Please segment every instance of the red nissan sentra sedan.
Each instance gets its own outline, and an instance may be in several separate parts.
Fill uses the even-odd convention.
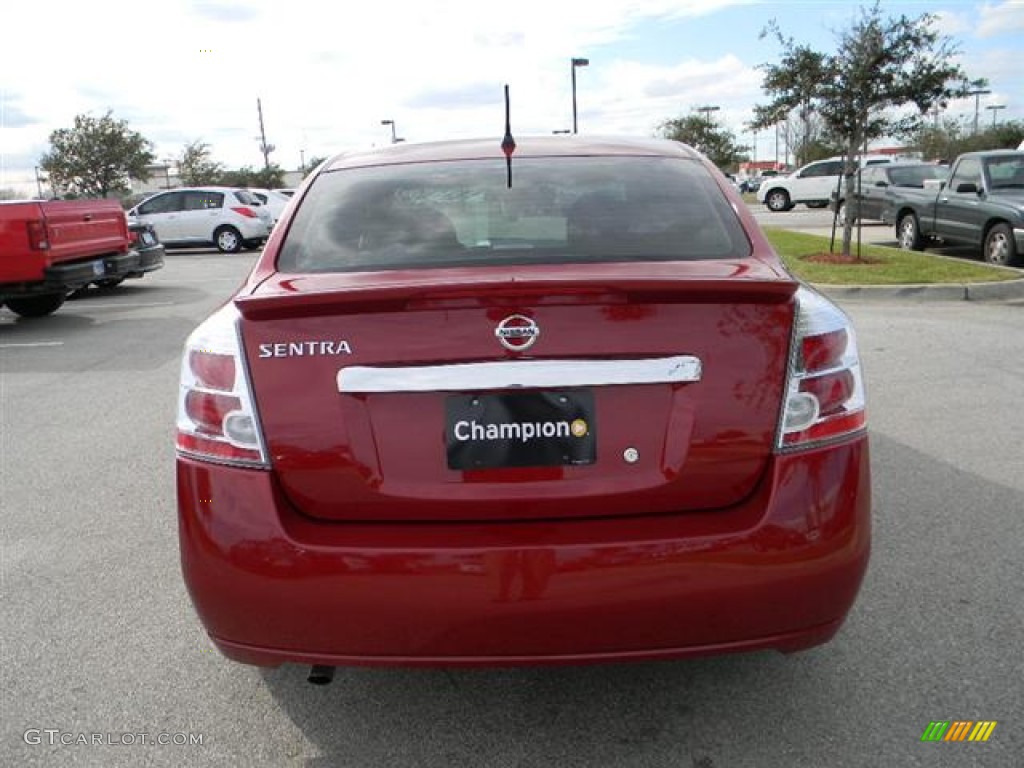
[[[217,648],[237,662],[314,664],[314,681],[325,682],[334,666],[360,664],[445,665],[566,663],[674,657],[769,648],[790,652],[826,642],[837,632],[857,594],[870,554],[870,490],[863,379],[853,329],[843,311],[790,276],[723,175],[691,148],[664,140],[539,137],[519,140],[508,171],[498,140],[402,145],[332,158],[300,189],[242,289],[191,334],[184,352],[177,423],[177,481],[183,573],[196,610]]]

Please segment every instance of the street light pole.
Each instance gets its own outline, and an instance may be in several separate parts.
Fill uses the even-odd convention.
[[[716,105],[711,105],[707,106],[697,107],[698,112],[704,113],[705,119],[709,124],[711,121],[710,113],[720,110],[720,107]]]
[[[396,144],[398,143],[403,140],[397,137],[396,129],[396,125],[394,120],[384,119],[380,121],[382,125],[389,125],[391,129],[391,144]]]
[[[577,106],[577,95],[576,72],[577,67],[585,67],[589,65],[589,59],[583,58],[574,58],[571,58],[571,79],[572,101],[572,108],[573,122],[572,133],[577,135],[578,131]]]
[[[976,100],[974,121],[973,128],[973,133],[978,133],[978,122],[980,107],[980,95],[990,94],[992,90],[979,88],[975,88],[975,89],[968,91],[968,95],[974,95]]]
[[[992,111],[992,127],[995,128],[996,126],[996,122],[997,110],[1004,109],[1006,108],[1006,105],[989,105],[985,108]]]

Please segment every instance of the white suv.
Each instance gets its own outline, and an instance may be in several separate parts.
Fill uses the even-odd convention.
[[[810,163],[787,176],[779,176],[764,180],[757,194],[758,202],[765,204],[772,212],[787,211],[799,203],[804,203],[810,208],[825,208],[836,191],[843,169],[843,159],[835,157]],[[868,155],[860,158],[860,167],[896,162],[896,157],[885,155]]]
[[[213,244],[223,253],[236,253],[244,247],[258,248],[269,236],[273,221],[268,210],[245,189],[212,187],[180,188],[158,193],[128,211],[130,217],[149,223],[156,230],[159,240],[166,246],[192,246]]]

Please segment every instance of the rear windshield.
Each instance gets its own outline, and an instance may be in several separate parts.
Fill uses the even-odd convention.
[[[748,257],[751,247],[735,212],[706,169],[693,160],[645,157],[554,157],[513,159],[513,188],[508,188],[504,160],[468,160],[359,168],[327,172],[316,179],[302,200],[279,254],[277,269],[287,272],[333,272],[505,264],[581,263],[603,261],[663,261]]]
[[[926,180],[945,180],[949,174],[949,167],[930,165],[923,165],[921,166],[893,167],[889,170],[890,178],[894,186],[922,188]]]

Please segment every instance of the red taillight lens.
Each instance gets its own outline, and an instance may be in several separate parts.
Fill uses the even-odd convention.
[[[865,395],[860,362],[852,326],[844,313],[821,295],[802,286],[798,291],[795,336],[796,352],[790,362],[786,397],[777,449],[805,448],[861,432],[866,427]]]
[[[241,403],[239,398],[229,395],[191,390],[185,395],[185,412],[196,426],[198,431],[206,433],[213,436],[224,437],[223,427],[225,418],[228,414],[241,408]]]
[[[45,222],[37,220],[27,222],[27,233],[30,250],[48,250],[50,246],[48,238],[48,234]]]
[[[823,370],[834,366],[846,350],[849,335],[844,327],[833,331],[814,336],[806,336],[802,339],[801,348],[803,369],[807,371]]]
[[[246,206],[237,206],[230,209],[235,212],[247,218],[258,218],[258,215],[250,207]]]
[[[267,467],[266,453],[245,369],[237,327],[238,313],[233,304],[228,304],[199,326],[188,339],[182,365],[177,427],[177,448],[180,453],[193,458],[252,467]]]
[[[188,364],[195,375],[200,386],[220,390],[229,391],[233,389],[235,381],[235,358],[229,355],[212,353],[205,350],[188,350]]]
[[[834,414],[842,409],[843,405],[849,401],[855,390],[855,382],[852,374],[848,369],[803,380],[800,386],[800,391],[812,394],[817,398],[819,405],[819,415],[824,416]]]

